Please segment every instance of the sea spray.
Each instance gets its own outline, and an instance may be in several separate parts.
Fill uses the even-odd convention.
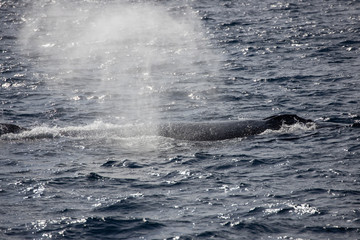
[[[34,62],[33,66],[41,79],[57,94],[66,99],[72,107],[81,108],[101,108],[101,112],[106,111],[108,116],[101,115],[96,118],[116,120],[125,124],[131,122],[157,122],[159,118],[159,112],[164,103],[173,100],[168,98],[174,88],[179,89],[185,84],[192,83],[194,88],[210,84],[208,78],[216,74],[216,56],[208,47],[209,43],[204,36],[199,20],[189,6],[175,10],[157,3],[122,3],[95,1],[38,1],[33,3],[24,17],[25,23],[20,37],[23,50]],[[162,92],[167,98],[162,99]],[[192,98],[191,94],[183,96]]]

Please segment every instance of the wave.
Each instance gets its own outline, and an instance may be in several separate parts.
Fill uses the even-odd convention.
[[[158,231],[162,228],[166,226],[165,224],[155,220],[142,218],[132,218],[110,217],[93,216],[89,217],[78,218],[64,217],[59,219],[45,220],[37,220],[31,223],[27,230],[24,229],[20,231],[16,228],[7,230],[4,235],[15,237],[17,236],[26,239],[34,238],[34,234],[43,238],[66,239],[126,239],[139,238],[149,233]]]

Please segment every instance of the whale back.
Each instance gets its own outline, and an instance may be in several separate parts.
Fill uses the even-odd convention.
[[[235,121],[213,122],[203,122],[193,123],[189,122],[163,123],[158,126],[158,135],[171,138],[183,140],[202,141],[212,141],[228,139],[235,138],[245,137],[261,133],[267,129],[265,121],[261,120],[251,120],[247,121]]]
[[[13,133],[19,133],[24,130],[25,130],[27,129],[18,126],[14,124],[12,124],[0,123],[0,136],[4,134]]]
[[[275,130],[280,129],[283,124],[288,125],[292,125],[298,123],[307,123],[312,121],[297,116],[292,114],[281,115],[273,116],[260,120],[229,121],[221,122],[206,122],[190,123],[192,122],[163,123],[158,126],[158,135],[165,137],[170,137],[176,139],[202,141],[211,141],[252,136],[263,132],[268,129]]]
[[[283,124],[288,125],[292,125],[297,123],[301,123],[305,124],[310,122],[314,122],[311,120],[302,118],[294,114],[286,114],[282,115],[277,115],[269,117],[264,119],[266,122],[269,128],[273,130],[277,130],[280,129]]]
[[[213,141],[226,139],[247,137],[253,135],[259,134],[268,129],[275,130],[280,129],[283,124],[288,125],[292,125],[297,123],[301,123],[305,124],[313,121],[305,119],[293,114],[287,114],[283,115],[279,115],[273,116],[260,120],[229,121],[219,122],[184,122],[162,123],[157,126],[157,134],[164,137],[170,137],[176,139],[202,141]],[[0,123],[0,135],[11,133],[19,133],[28,129],[12,124]],[[358,127],[359,124],[354,124],[354,127]]]

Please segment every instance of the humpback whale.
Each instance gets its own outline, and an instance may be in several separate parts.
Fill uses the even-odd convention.
[[[312,122],[312,120],[305,119],[293,114],[286,114],[282,115],[273,116],[260,120],[229,121],[199,122],[178,122],[160,123],[155,126],[157,135],[181,140],[198,141],[214,141],[235,138],[239,138],[246,137],[262,133],[266,130],[278,130],[284,125],[292,125],[298,123],[306,124],[307,123]],[[26,129],[13,124],[0,123],[0,135],[11,133],[20,133],[29,129]]]
[[[20,127],[14,124],[12,124],[0,123],[0,136],[4,134],[13,133],[15,134],[27,130],[27,129]]]
[[[200,141],[212,141],[236,138],[246,137],[262,133],[266,130],[279,130],[283,124],[288,125],[292,125],[298,123],[306,124],[314,121],[307,119],[305,119],[293,114],[286,114],[284,115],[279,115],[273,116],[260,120],[229,121],[215,122],[200,122],[196,123],[190,122],[166,123],[160,124],[158,128],[158,133],[160,136],[183,140]]]

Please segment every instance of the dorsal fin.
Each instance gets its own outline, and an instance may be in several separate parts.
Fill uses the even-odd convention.
[[[305,123],[312,122],[312,120],[305,119],[298,116],[294,114],[285,114],[281,115],[276,115],[269,117],[265,118],[264,120],[268,122],[274,129],[278,129],[280,128],[282,124],[291,125],[297,123]]]

